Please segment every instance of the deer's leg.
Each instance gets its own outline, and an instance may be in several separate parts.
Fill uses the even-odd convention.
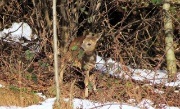
[[[59,74],[60,72],[59,76],[60,74],[59,79],[60,84],[64,83],[63,82],[63,76],[65,71],[66,65],[65,60],[66,59],[62,58],[60,64]]]
[[[63,82],[63,77],[65,69],[66,68],[61,67],[60,70],[60,72],[59,81],[61,85]]]
[[[89,79],[92,84],[93,88],[94,91],[98,90],[96,88],[96,77],[95,73],[97,72],[95,72],[91,75],[90,75]]]
[[[89,96],[88,91],[89,93],[89,83],[91,82],[90,77],[90,72],[94,67],[95,64],[93,63],[95,58],[93,57],[91,57],[89,62],[85,64],[84,68],[85,70],[85,77],[84,81],[85,87],[85,97],[88,97]],[[96,88],[96,87],[93,86],[93,88],[97,89]],[[92,61],[92,62],[91,63],[91,61]],[[93,84],[92,83],[92,85],[93,85]]]
[[[96,78],[95,74],[89,75],[89,71],[85,71],[85,78],[84,82],[85,86],[85,97],[88,97],[89,95],[89,86],[90,88],[89,83],[90,83],[95,93],[97,89],[96,88]]]
[[[89,96],[88,91],[88,89],[89,85],[88,87],[89,83],[89,71],[85,71],[85,78],[84,82],[85,86],[85,97],[88,97]]]

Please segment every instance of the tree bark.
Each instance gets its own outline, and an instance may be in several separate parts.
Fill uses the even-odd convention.
[[[174,45],[173,38],[173,33],[172,20],[170,16],[169,10],[170,6],[170,4],[165,2],[163,5],[163,9],[165,10],[164,17],[164,23],[165,35],[165,39],[166,53],[167,51],[166,58],[167,65],[168,75],[168,79],[169,83],[170,81],[174,81],[178,78],[176,76],[177,74],[176,59],[175,57],[174,48],[173,43]]]
[[[56,90],[56,104],[55,105],[59,107],[60,107],[60,102],[59,104],[60,98],[60,92],[59,81],[59,77],[58,73],[59,75],[58,70],[58,53],[57,49],[58,51],[57,42],[57,21],[56,6],[56,0],[53,0],[53,37],[54,41],[53,39],[54,44],[54,48],[53,46],[54,50],[54,67],[55,71],[54,69],[55,76]]]

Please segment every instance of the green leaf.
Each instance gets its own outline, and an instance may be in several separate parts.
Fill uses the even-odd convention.
[[[88,12],[87,11],[83,12],[87,15],[88,15]]]
[[[81,8],[80,9],[80,10],[83,14],[85,11],[85,7]]]
[[[78,50],[79,46],[78,48],[78,45],[76,45],[72,47],[71,50],[73,51]]]
[[[89,12],[85,11],[85,7],[81,8],[80,9],[81,13],[85,13],[84,14],[88,15],[88,13]]]
[[[115,80],[114,82],[115,84],[119,84],[119,80]]]
[[[162,3],[162,0],[152,0],[153,5],[154,4],[158,4],[158,5]]]
[[[88,18],[88,23],[92,23],[93,21],[93,17],[92,16]]]
[[[91,90],[93,89],[93,86],[91,82],[89,82],[88,85],[88,89]]]
[[[31,80],[31,76],[29,75],[27,75],[26,78],[27,80]]]
[[[88,69],[88,67],[89,66],[85,65],[84,64],[83,69],[87,70],[85,69]]]
[[[44,60],[39,60],[38,62],[42,69],[43,67],[43,69],[49,66],[49,64],[45,62],[42,61]]]
[[[49,66],[49,64],[47,63],[42,63],[41,66],[43,68],[45,68]]]
[[[25,52],[26,58],[25,56],[26,60],[32,60],[34,56],[34,53],[30,52],[32,51],[26,50]]]
[[[108,88],[110,88],[112,87],[112,84],[108,83],[107,87],[108,85]]]
[[[126,87],[130,87],[131,88],[132,87],[132,83],[128,82],[126,83]]]
[[[82,58],[84,55],[84,51],[83,50],[79,50],[81,51],[79,52],[77,57],[79,58],[77,59],[82,59]]]
[[[18,87],[11,85],[10,84],[10,88],[9,86],[10,90],[14,91],[18,91],[19,93],[20,89]]]
[[[32,80],[35,82],[37,82],[37,76],[33,73],[31,76]]]
[[[176,13],[177,11],[176,7],[175,6],[171,6],[170,9],[170,10],[172,13]]]
[[[33,72],[34,69],[30,67],[30,69],[29,67],[27,71],[30,73]]]
[[[155,4],[157,0],[152,0],[152,3]]]

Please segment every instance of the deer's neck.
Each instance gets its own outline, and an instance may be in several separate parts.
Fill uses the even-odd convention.
[[[85,56],[90,56],[95,55],[95,52],[93,51],[89,52],[87,52],[86,51]]]
[[[95,63],[96,59],[96,56],[95,52],[91,52],[89,53],[85,53],[84,58],[85,63],[86,62]]]

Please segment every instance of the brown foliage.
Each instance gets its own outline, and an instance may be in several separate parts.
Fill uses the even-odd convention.
[[[68,10],[68,15],[66,12],[64,16],[58,10],[58,32],[60,44],[67,43],[68,48],[70,43],[76,36],[80,36],[86,30],[96,33],[102,30],[105,30],[105,35],[101,38],[96,51],[107,60],[110,57],[117,61],[123,60],[125,65],[129,65],[134,68],[145,68],[154,70],[161,69],[166,69],[165,57],[164,40],[162,14],[163,12],[160,6],[156,6],[152,4],[146,5],[146,4],[118,1],[109,1],[105,2],[103,1],[99,11],[91,10],[96,5],[89,1],[83,1],[77,7],[75,1],[70,0],[67,4],[64,4],[65,9]],[[0,50],[0,79],[9,84],[19,87],[25,87],[33,91],[48,93],[48,88],[54,84],[53,79],[54,76],[52,66],[53,66],[52,53],[53,50],[52,45],[52,23],[51,25],[52,17],[51,0],[45,0],[45,2],[39,1],[34,2],[27,0],[22,1],[14,0],[1,6],[0,21],[0,30],[7,28],[14,22],[19,22],[24,21],[30,25],[35,33],[39,36],[40,46],[40,53],[35,53],[33,60],[27,60],[24,48],[18,44],[13,45],[5,43],[1,41]],[[126,102],[131,98],[136,99],[135,104],[145,98],[151,99],[156,104],[162,103],[175,106],[179,106],[179,92],[173,92],[180,89],[177,88],[167,87],[163,85],[147,86],[148,82],[143,82],[131,80],[125,80],[124,78],[118,79],[108,75],[104,75],[97,73],[97,81],[98,85],[97,88],[99,92],[96,93],[91,91],[89,99],[96,100],[103,102],[110,101]],[[75,97],[82,98],[83,88],[83,76],[76,71],[66,73],[64,78],[65,84],[62,92],[65,97],[69,97],[70,87],[71,86],[70,82],[76,79],[75,87],[72,93]],[[178,5],[174,5],[175,10],[171,10],[174,14],[171,16],[175,18],[174,25],[175,52],[177,60],[178,69],[180,69],[180,53],[179,51],[180,25],[178,17],[180,13],[180,9]],[[61,32],[62,32],[62,17],[68,18],[66,23],[73,22],[66,30],[71,31],[68,34],[69,38],[67,40],[63,40]],[[164,91],[164,93],[160,94],[153,91],[156,89]],[[94,14],[96,17],[95,21],[91,23],[91,18]],[[75,14],[73,14],[74,11],[79,13],[77,19],[74,18]]]

